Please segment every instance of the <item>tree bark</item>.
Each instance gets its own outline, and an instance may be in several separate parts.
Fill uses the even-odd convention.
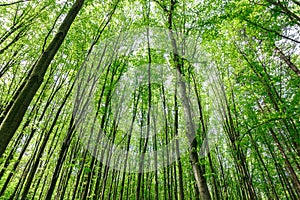
[[[298,77],[300,77],[300,71],[296,66],[290,59],[288,56],[286,56],[276,45],[275,50],[275,51],[279,53],[279,57],[286,63],[291,70],[295,72]]]
[[[20,124],[23,118],[28,107],[42,83],[45,74],[51,62],[58,51],[68,32],[75,18],[82,7],[85,0],[76,0],[76,1],[70,10],[59,28],[57,33],[48,47],[43,53],[38,61],[34,67],[33,71],[24,87],[17,98],[12,107],[9,111],[2,123],[0,127],[1,142],[0,143],[0,158],[2,157],[8,144],[14,135]]]

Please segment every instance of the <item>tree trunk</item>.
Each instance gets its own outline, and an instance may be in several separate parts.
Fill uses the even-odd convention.
[[[16,100],[1,124],[0,129],[1,140],[0,145],[0,158],[2,157],[8,144],[14,135],[19,126],[28,107],[39,88],[43,82],[44,76],[51,62],[58,51],[68,32],[72,23],[80,10],[83,6],[84,0],[76,0],[76,1],[70,10],[59,28],[57,33],[54,38],[40,58],[34,67],[33,71],[24,87],[16,99]]]

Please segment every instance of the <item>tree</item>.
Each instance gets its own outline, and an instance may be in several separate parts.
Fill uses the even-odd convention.
[[[68,1],[16,1],[0,2],[0,19],[2,26],[0,30],[0,158],[0,199],[181,199],[300,199],[300,191],[299,88],[300,82],[299,75],[299,1],[272,0],[254,1],[243,0],[217,1],[213,0],[203,1],[148,0],[121,1],[117,0],[101,1],[80,0]]]
[[[57,33],[48,47],[42,54],[41,56],[34,66],[32,71],[28,79],[22,88],[20,88],[20,92],[16,98],[12,106],[5,117],[1,124],[0,131],[1,136],[2,134],[2,140],[0,144],[0,156],[1,158],[7,146],[20,124],[26,111],[26,110],[33,98],[43,81],[47,69],[58,50],[65,38],[73,21],[83,5],[84,1],[79,0],[76,1],[61,25]]]

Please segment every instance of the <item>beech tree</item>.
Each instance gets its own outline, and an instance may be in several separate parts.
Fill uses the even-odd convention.
[[[300,108],[300,76],[299,63],[300,39],[299,35],[300,17],[300,2],[296,0],[280,0],[180,1],[172,0],[94,1],[86,0],[60,1],[15,0],[0,2],[0,106],[0,199],[181,199],[300,199]]]

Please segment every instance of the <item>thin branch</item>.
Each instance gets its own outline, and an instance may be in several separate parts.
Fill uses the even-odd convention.
[[[2,7],[7,6],[8,6],[12,5],[26,2],[31,1],[29,0],[22,0],[18,1],[9,3],[4,3],[0,4],[0,6],[4,6]]]
[[[66,2],[63,7],[61,11],[57,17],[56,18],[54,22],[54,23],[51,28],[48,32],[44,40],[43,46],[42,49],[42,53],[44,53],[46,44],[47,43],[47,39],[48,39],[52,31],[53,31],[58,20],[61,16],[63,14],[63,10],[64,11],[67,4],[67,2]]]
[[[299,78],[300,76],[300,71],[296,66],[290,59],[290,58],[285,55],[276,45],[275,47],[275,51],[279,53],[279,57],[287,64],[290,69],[296,73]]]
[[[162,4],[159,0],[154,0],[152,1],[156,2],[167,14],[169,11],[166,6]]]
[[[264,30],[270,32],[271,32],[285,39],[290,40],[296,43],[299,43],[300,45],[300,41],[294,39],[287,36],[285,36],[274,30],[269,29],[262,26],[258,24],[247,19],[244,19],[245,21]]]

